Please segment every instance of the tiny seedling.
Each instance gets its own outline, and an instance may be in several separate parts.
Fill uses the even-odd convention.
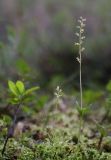
[[[104,121],[110,118],[111,118],[111,98],[109,96],[107,99],[106,97],[105,106],[105,113],[103,117],[102,118],[100,123],[103,124]]]
[[[28,100],[30,97],[31,93],[39,89],[38,85],[37,87],[33,87],[29,89],[25,89],[24,83],[22,81],[18,81],[15,83],[12,81],[8,81],[8,85],[10,93],[11,98],[9,99],[9,103],[15,105],[16,107],[16,108],[13,121],[10,127],[9,127],[5,142],[3,147],[2,154],[3,155],[5,151],[6,146],[9,139],[9,138],[13,137],[15,125],[16,125],[17,115],[21,106],[23,106],[24,103],[28,102]]]
[[[81,131],[83,130],[83,116],[86,114],[87,108],[83,107],[83,98],[82,83],[82,55],[85,49],[83,46],[84,39],[85,39],[84,33],[85,21],[87,20],[82,17],[80,17],[80,19],[78,21],[79,25],[77,26],[78,32],[77,31],[76,35],[78,38],[78,42],[74,44],[77,46],[78,46],[78,52],[79,56],[76,58],[79,64],[79,76],[80,80],[79,78],[80,92],[80,104],[77,110],[78,110],[78,111],[80,118],[80,124],[79,135],[81,135]]]
[[[100,124],[97,124],[97,128],[100,134],[100,137],[98,143],[98,149],[101,150],[101,144],[102,146],[103,139],[107,134],[105,127]]]

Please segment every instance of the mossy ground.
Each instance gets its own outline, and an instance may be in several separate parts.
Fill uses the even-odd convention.
[[[6,150],[3,156],[0,153],[0,160],[64,160],[111,160],[111,139],[110,135],[107,135],[107,136],[103,138],[103,141],[100,149],[98,149],[98,144],[100,137],[99,133],[97,130],[96,126],[91,120],[92,117],[99,116],[96,118],[100,119],[103,112],[98,108],[96,111],[94,110],[85,117],[84,122],[84,130],[82,134],[81,132],[81,142],[82,143],[78,142],[79,118],[77,112],[77,110],[71,106],[61,107],[55,108],[51,105],[50,111],[48,108],[48,112],[44,111],[44,109],[37,114],[32,115],[31,117],[19,122],[19,124],[15,129],[15,133],[14,137],[9,140],[7,145]],[[1,122],[0,145],[0,151],[2,151],[4,141],[6,134],[7,126],[5,122],[3,122],[3,125]],[[21,132],[20,124],[23,126]],[[107,123],[105,125],[109,127],[110,128]]]

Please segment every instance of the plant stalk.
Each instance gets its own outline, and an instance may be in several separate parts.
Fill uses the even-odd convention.
[[[19,111],[21,104],[20,102],[17,106],[17,108],[14,115],[14,119],[11,126],[9,127],[8,131],[4,144],[2,151],[2,155],[3,157],[6,147],[6,146],[8,142],[9,138],[13,137],[14,131],[15,126],[17,118],[17,114]]]
[[[82,96],[83,98],[82,89],[82,57],[81,48],[82,50],[81,41],[81,31],[80,29],[79,36],[80,34],[79,39],[79,45],[80,43],[79,48],[79,57],[80,63],[79,61],[80,66],[79,64],[80,69],[79,67],[80,73],[79,72],[80,81],[79,79],[80,83],[79,82],[80,86],[80,106],[81,110],[83,107],[83,103]],[[83,127],[82,128],[83,122],[83,117],[81,114],[80,119],[80,129],[79,130],[80,134],[81,134]]]

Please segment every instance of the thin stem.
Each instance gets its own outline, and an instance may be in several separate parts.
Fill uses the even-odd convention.
[[[79,49],[80,63],[79,62],[80,66],[80,104],[81,110],[83,106],[82,101],[82,61],[81,48],[81,33],[80,31],[80,35],[79,42],[80,44]]]
[[[2,151],[2,156],[4,154],[6,147],[7,143],[10,137],[11,138],[13,135],[15,126],[17,118],[17,114],[20,108],[21,104],[20,102],[17,106],[17,108],[14,115],[14,119],[11,126],[9,127],[8,131],[5,142],[4,141],[4,145]]]
[[[80,86],[80,108],[82,109],[83,108],[82,95],[82,57],[81,48],[82,50],[81,41],[81,28],[79,34],[80,35],[79,38],[79,45],[80,43],[79,48],[79,55],[80,63],[79,61],[80,67],[80,76],[79,74],[80,80],[80,84],[79,82]],[[80,128],[79,131],[81,135],[82,128],[83,118],[84,117],[80,116]]]
[[[102,143],[103,139],[103,135],[101,134],[98,144],[98,148],[100,151]]]
[[[2,155],[4,155],[5,150],[9,137],[7,136],[2,150]]]
[[[83,120],[81,116],[80,115],[79,127],[79,137],[78,138],[81,143],[81,136],[82,128]]]
[[[83,113],[84,115],[83,110],[84,112],[83,107],[83,98],[82,83],[82,52],[83,52],[85,48],[83,46],[82,48],[83,42],[83,41],[85,38],[85,36],[83,36],[85,24],[84,25],[84,21],[86,21],[86,19],[83,19],[81,16],[79,20],[78,19],[79,24],[80,25],[76,27],[79,29],[79,33],[77,32],[76,34],[79,39],[78,38],[78,43],[75,43],[75,45],[79,46],[78,50],[79,54],[79,57],[77,57],[77,61],[79,62],[79,80],[80,94],[80,104],[79,108],[80,106],[79,110],[80,108],[79,114],[80,118],[80,122],[79,126],[80,124],[79,129],[79,139],[80,141],[80,137],[82,130],[83,132]]]

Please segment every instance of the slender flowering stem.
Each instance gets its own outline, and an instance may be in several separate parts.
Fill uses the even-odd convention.
[[[85,48],[83,46],[83,41],[85,38],[85,36],[83,36],[84,32],[84,28],[85,26],[84,21],[85,23],[86,19],[83,19],[81,16],[79,20],[78,19],[79,24],[80,25],[76,27],[79,29],[78,33],[76,33],[76,35],[78,38],[78,43],[76,43],[74,44],[78,46],[79,57],[78,55],[77,60],[79,63],[79,80],[80,94],[80,108],[79,112],[82,112],[83,110],[82,111],[83,107],[83,98],[82,83],[82,54]],[[82,130],[83,124],[83,119],[82,121],[83,117],[83,114],[82,113],[78,113],[80,114],[80,127],[79,132],[83,131]]]
[[[82,55],[80,54],[82,54],[81,50],[82,52],[81,47],[82,47],[81,44],[81,29],[80,31],[79,44],[80,44],[79,47],[79,55],[80,63],[79,61],[80,67],[80,107],[82,108],[83,107],[82,100]]]
[[[58,107],[60,99],[63,95],[62,88],[61,90],[59,86],[58,85],[54,94],[56,97],[56,110]]]

